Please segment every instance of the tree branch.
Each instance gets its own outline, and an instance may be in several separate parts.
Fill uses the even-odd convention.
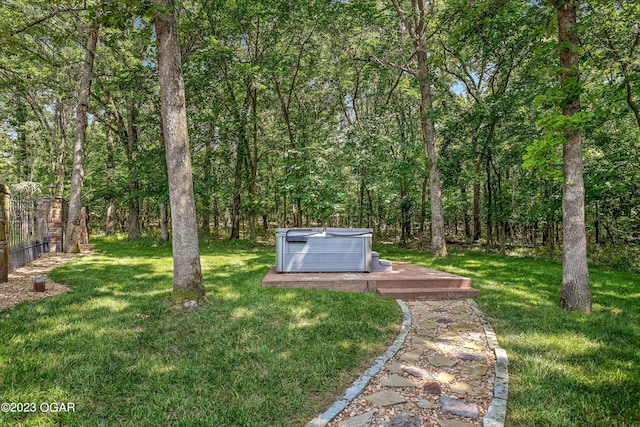
[[[350,59],[372,63],[373,62],[386,67],[391,67],[403,72],[404,72],[413,76],[417,76],[417,72],[409,68],[405,65],[399,65],[392,62],[381,59],[372,55],[366,58],[357,57],[353,57]]]
[[[62,13],[81,11],[87,10],[87,5],[85,0],[82,8],[77,8],[72,7],[64,8],[57,6],[54,11],[53,11],[47,15],[40,18],[32,22],[21,28],[19,28],[13,31],[13,34],[18,34],[23,32],[27,30],[32,27],[33,27]]]
[[[413,38],[415,38],[415,33],[413,30],[413,28],[400,7],[398,0],[391,0],[392,3],[401,21],[402,26],[405,28],[401,28],[403,32],[407,33]]]

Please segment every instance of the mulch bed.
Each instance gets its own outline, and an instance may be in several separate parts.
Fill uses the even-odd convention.
[[[25,266],[20,268],[9,274],[9,281],[6,283],[0,283],[0,310],[12,307],[22,302],[36,300],[71,291],[71,289],[61,284],[54,282],[45,275],[53,269],[64,264],[77,257],[86,255],[86,253],[75,254],[57,253],[44,253],[36,260]],[[33,278],[46,278],[45,292],[33,292]]]

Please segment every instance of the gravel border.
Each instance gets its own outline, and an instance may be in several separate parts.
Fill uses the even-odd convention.
[[[494,397],[490,405],[487,414],[482,418],[483,427],[504,427],[507,406],[508,394],[508,383],[509,379],[508,368],[508,359],[506,351],[499,346],[495,332],[483,313],[475,301],[467,298],[467,302],[479,319],[484,329],[490,349],[494,350],[496,358],[495,368]]]
[[[346,390],[342,397],[337,400],[328,410],[323,413],[318,415],[311,421],[307,425],[307,427],[324,427],[330,422],[356,398],[361,394],[374,376],[385,366],[386,362],[396,354],[403,344],[412,324],[412,316],[406,303],[398,299],[396,301],[401,307],[403,314],[403,320],[401,329],[393,343],[374,363],[363,375],[354,382],[350,388]]]

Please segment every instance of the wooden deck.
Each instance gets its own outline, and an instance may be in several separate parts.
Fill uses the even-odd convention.
[[[403,262],[393,262],[393,271],[389,272],[354,273],[276,273],[273,266],[262,281],[262,285],[266,287],[297,288],[333,290],[356,292],[376,292],[383,297],[396,298],[407,300],[435,300],[472,298],[479,295],[479,291],[471,287],[471,279]]]

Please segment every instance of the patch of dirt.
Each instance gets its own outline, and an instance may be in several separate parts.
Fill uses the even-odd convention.
[[[80,256],[88,255],[90,252],[86,249],[81,253],[77,254],[55,253],[44,253],[36,260],[25,266],[20,268],[9,274],[8,282],[4,283],[0,283],[0,310],[12,307],[22,302],[36,300],[71,291],[71,289],[61,284],[54,282],[47,277],[47,273],[53,269],[66,263],[71,260]],[[37,292],[33,291],[33,278],[46,278],[45,292]]]

